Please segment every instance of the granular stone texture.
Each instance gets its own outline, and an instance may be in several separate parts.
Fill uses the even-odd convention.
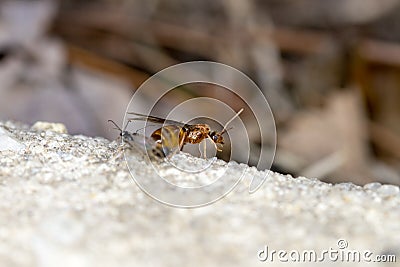
[[[145,175],[153,167],[148,164],[140,150],[128,150],[123,157],[120,143],[98,137],[74,136],[58,131],[51,131],[55,127],[33,128],[12,122],[2,122],[0,136],[0,196],[0,266],[76,266],[278,266],[282,261],[295,262],[297,266],[313,266],[315,260],[320,260],[319,266],[348,265],[347,260],[354,262],[353,252],[361,254],[360,262],[351,263],[356,266],[364,266],[367,260],[372,262],[367,266],[386,266],[375,261],[379,255],[386,260],[393,256],[400,261],[400,196],[399,187],[374,183],[362,187],[347,183],[333,185],[302,177],[294,178],[276,173],[270,173],[262,187],[252,195],[248,192],[251,179],[264,173],[243,164],[227,163],[218,159],[205,175],[193,174],[182,175],[163,161],[157,163],[172,183],[189,185],[212,182],[218,173],[218,168],[230,168],[231,174],[246,171],[244,176],[234,190],[224,198],[212,204],[199,208],[189,209],[175,208],[159,203],[144,193],[135,183],[128,170],[125,158],[135,173]],[[197,164],[208,161],[180,153],[176,156],[180,164]],[[315,251],[317,259],[309,253],[304,261],[304,251]],[[13,144],[7,149],[2,140],[13,140]],[[387,265],[398,266],[398,262]],[[228,174],[224,179],[231,179]],[[58,125],[56,129],[64,129]]]

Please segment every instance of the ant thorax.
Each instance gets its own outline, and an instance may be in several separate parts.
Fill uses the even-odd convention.
[[[210,131],[210,127],[209,126],[205,124],[201,125],[202,124],[197,124],[197,125],[188,131],[187,131],[186,135],[185,142],[193,144],[195,144],[199,143],[205,139],[206,139]]]

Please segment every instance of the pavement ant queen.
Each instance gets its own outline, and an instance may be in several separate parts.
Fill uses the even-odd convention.
[[[227,126],[243,112],[243,108],[238,112],[228,121],[220,132],[212,131],[208,124],[190,124],[162,118],[158,117],[131,112],[127,113],[136,117],[128,119],[128,123],[132,121],[146,121],[158,124],[162,124],[162,126],[156,130],[150,135],[156,144],[157,149],[161,149],[165,156],[171,156],[177,152],[182,150],[185,144],[198,144],[207,139],[213,143],[217,151],[222,151],[222,147],[224,143],[223,134],[228,131]],[[204,157],[206,154],[206,144],[204,141]],[[125,131],[121,131],[121,136],[126,135]]]

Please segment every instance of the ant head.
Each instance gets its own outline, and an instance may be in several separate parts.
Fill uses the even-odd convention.
[[[127,140],[133,139],[132,138],[131,134],[127,131],[126,130],[126,126],[123,131],[113,120],[109,120],[107,121],[111,123],[116,127],[114,128],[120,131],[120,137],[122,137],[122,139]]]
[[[215,131],[214,131],[209,134],[211,135],[209,135],[213,142],[217,144],[224,144],[224,139],[222,135],[224,132],[219,133]]]

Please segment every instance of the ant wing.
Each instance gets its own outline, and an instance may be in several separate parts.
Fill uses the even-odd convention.
[[[182,128],[178,126],[172,125],[168,125],[161,128],[160,129],[162,150],[166,156],[171,156],[175,154],[180,151],[182,145],[181,142]]]
[[[180,127],[184,127],[185,125],[185,123],[180,122],[172,120],[169,120],[161,118],[154,116],[146,115],[133,112],[128,112],[128,114],[131,114],[137,116],[136,118],[129,118],[128,121],[138,120],[139,121],[149,121],[155,123],[162,124],[175,125]]]
[[[144,154],[148,153],[149,155],[154,157],[161,158],[165,157],[165,155],[163,151],[159,146],[153,139],[143,135],[136,133],[131,133],[129,139],[124,139],[124,141],[132,147],[136,148],[136,149],[141,151]]]

